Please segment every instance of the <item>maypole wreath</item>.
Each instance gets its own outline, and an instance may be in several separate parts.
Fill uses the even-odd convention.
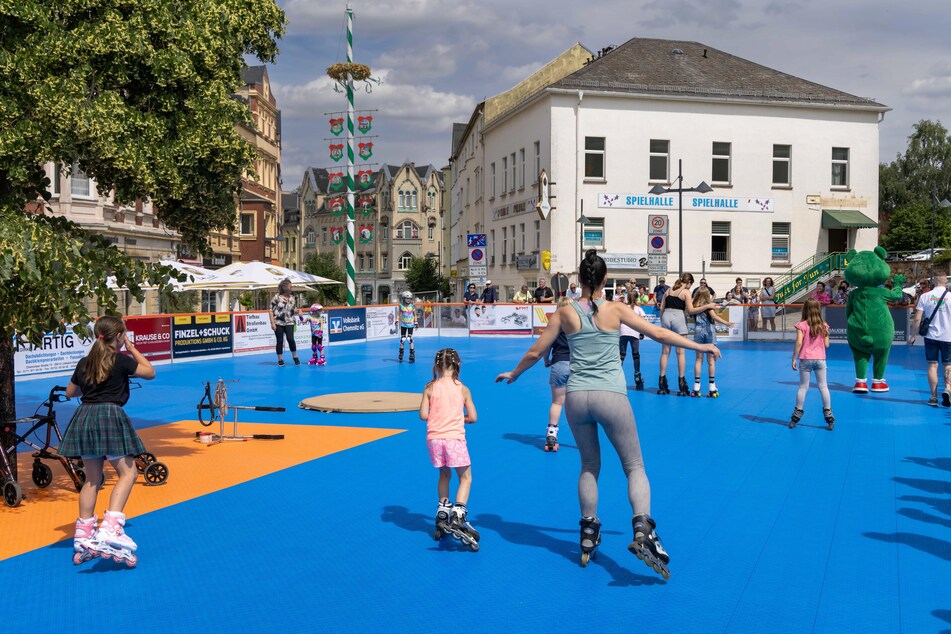
[[[327,68],[327,75],[336,81],[341,83],[346,82],[348,74],[354,81],[364,81],[369,79],[371,74],[371,68],[365,64],[350,62],[340,62],[332,65]]]

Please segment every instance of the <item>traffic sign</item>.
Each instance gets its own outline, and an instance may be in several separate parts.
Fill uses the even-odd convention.
[[[483,265],[485,258],[485,252],[483,248],[469,248],[469,262],[470,266],[475,265]]]
[[[667,235],[653,235],[655,236],[650,236],[648,244],[648,254],[668,254],[667,241]]]
[[[668,216],[664,215],[648,215],[648,235],[668,235]]]
[[[467,234],[467,242],[468,248],[480,247],[484,248],[487,244],[486,239],[486,234]]]
[[[652,276],[662,275],[666,275],[667,271],[668,257],[666,254],[648,254],[648,274]]]

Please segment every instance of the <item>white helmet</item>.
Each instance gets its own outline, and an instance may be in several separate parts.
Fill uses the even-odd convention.
[[[407,290],[402,293],[401,296],[402,299],[407,302],[412,301],[413,297],[413,293]]]

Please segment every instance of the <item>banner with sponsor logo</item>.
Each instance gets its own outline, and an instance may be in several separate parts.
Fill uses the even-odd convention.
[[[830,341],[837,342],[847,342],[847,322],[845,306],[825,306],[823,310],[823,317],[830,329]],[[889,310],[894,322],[894,342],[905,342],[908,338],[910,315],[911,311],[907,308],[890,308]],[[796,323],[802,320],[797,307],[790,315],[789,321]]]
[[[172,355],[175,360],[190,358],[231,354],[233,337],[231,314],[225,313],[182,315],[172,317]]]
[[[124,320],[129,338],[137,349],[150,361],[167,360],[171,358],[171,319],[167,316],[145,316],[141,317],[126,317]]]
[[[333,343],[343,341],[361,340],[366,339],[366,308],[359,308],[337,309],[329,311],[328,319],[329,325],[329,341]]]
[[[365,309],[366,317],[366,335],[367,339],[379,339],[391,337],[398,334],[397,313],[397,306],[369,306]]]
[[[696,195],[683,195],[683,210],[751,212],[774,213],[774,200],[767,197],[739,197]],[[679,209],[678,196],[668,194],[598,193],[598,208],[634,209],[660,209],[675,210]]]
[[[259,312],[244,312],[232,314],[233,330],[233,352],[237,354],[273,350],[276,342],[274,331],[271,327],[269,313],[265,311]]]
[[[506,304],[490,304],[469,306],[470,334],[532,334],[532,305],[522,304],[510,305]]]
[[[72,330],[75,325],[71,325],[64,334],[49,334],[45,335],[40,346],[34,346],[19,337],[14,337],[14,372],[16,376],[57,372],[72,372],[80,359],[87,355],[93,344],[93,339],[81,337]]]
[[[555,304],[537,304],[532,306],[532,311],[533,317],[532,326],[533,334],[539,335],[544,331],[547,326],[549,316],[557,310],[558,306]]]
[[[299,350],[311,350],[312,342],[312,330],[309,313],[307,317],[308,321],[302,323],[298,320],[295,325],[295,329],[294,338]],[[321,321],[323,332],[323,345],[326,346],[329,341],[328,334],[329,330],[328,313],[322,310],[321,317]],[[302,353],[302,358],[307,356]]]

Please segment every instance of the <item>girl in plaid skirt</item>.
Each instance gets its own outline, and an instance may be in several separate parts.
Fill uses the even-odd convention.
[[[60,454],[73,458],[82,458],[86,472],[86,480],[79,494],[79,517],[76,521],[74,540],[74,563],[78,564],[98,556],[124,561],[131,567],[138,561],[134,553],[137,546],[124,532],[125,517],[123,510],[137,477],[134,456],[144,452],[145,448],[123,408],[129,397],[129,378],[153,379],[155,375],[154,367],[127,338],[124,322],[119,318],[106,316],[98,319],[94,331],[96,339],[89,354],[78,362],[65,393],[70,398],[81,396],[81,404],[73,416],[59,449]],[[97,531],[95,509],[98,492],[104,482],[103,467],[107,458],[118,474],[118,480],[112,492],[102,524]],[[124,346],[130,355],[116,354]]]

